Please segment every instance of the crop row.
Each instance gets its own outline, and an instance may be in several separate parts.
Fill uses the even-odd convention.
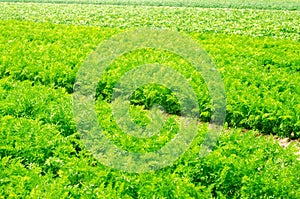
[[[299,103],[300,99],[299,52],[299,43],[294,41],[257,38],[218,34],[204,34],[194,33],[190,35],[198,41],[214,60],[224,80],[227,97],[227,110],[226,121],[232,126],[238,126],[246,128],[257,129],[263,132],[299,138],[300,126]],[[46,24],[27,22],[1,21],[1,40],[5,41],[0,49],[3,56],[0,63],[0,78],[9,77],[22,81],[27,80],[55,88],[64,87],[67,92],[71,93],[78,69],[87,55],[96,47],[99,42],[120,30]],[[97,96],[109,101],[112,91],[122,74],[134,67],[143,64],[157,62],[174,68],[186,77],[196,93],[200,107],[200,116],[203,121],[208,121],[210,117],[210,110],[209,97],[205,83],[199,73],[194,73],[192,67],[179,57],[173,54],[147,50],[132,53],[116,60],[102,77],[99,82],[96,95]],[[136,91],[132,99],[132,103],[146,106],[148,108],[157,103],[161,104],[170,113],[178,113],[180,109],[173,95],[166,90],[162,90],[163,94],[152,88]]]
[[[167,7],[145,6],[120,6],[104,5],[50,4],[26,3],[0,3],[0,19],[6,19],[27,20],[37,22],[47,22],[65,24],[95,26],[126,29],[131,28],[169,28],[177,31],[194,32],[226,33],[231,34],[236,34],[260,37],[266,36],[270,37],[300,40],[300,28],[299,24],[300,16],[300,11],[274,10],[231,9],[196,8],[190,7]]]
[[[70,4],[74,3],[83,4],[93,4],[116,5],[126,5],[149,6],[161,6],[184,7],[194,7],[225,8],[240,8],[263,9],[275,9],[282,10],[280,9],[291,10],[300,10],[300,3],[296,0],[286,0],[282,1],[274,0],[257,0],[253,1],[243,0],[213,0],[209,1],[201,0],[163,0],[165,1],[157,0],[0,0],[6,2],[24,2],[47,3],[57,3]]]
[[[199,148],[207,129],[207,125],[199,125],[198,135],[187,152],[170,167],[154,172],[139,174],[130,174],[110,169],[102,165],[87,151],[81,143],[76,132],[67,134],[62,129],[73,128],[70,109],[71,105],[71,99],[64,89],[56,89],[26,81],[18,81],[8,78],[1,78],[0,85],[1,94],[0,139],[0,195],[5,198],[10,197],[39,197],[48,198],[54,195],[60,198],[78,197],[82,196],[100,198],[143,198],[151,196],[160,198],[164,197],[175,198],[182,197],[186,198],[239,197],[243,198],[248,197],[280,197],[295,198],[299,197],[299,164],[294,154],[294,148],[291,147],[284,149],[276,143],[264,137],[258,137],[254,132],[242,133],[238,130],[230,130],[221,136],[214,150],[205,158],[198,158]],[[116,144],[128,150],[136,150],[155,149],[157,144],[163,144],[164,140],[169,139],[167,133],[163,132],[160,138],[144,142],[128,139],[121,134],[112,119],[109,102],[98,101],[96,107],[99,112],[99,119],[105,131],[110,132],[110,138]],[[133,111],[136,122],[144,121],[148,111],[136,107]],[[166,128],[170,128],[175,125],[171,123]]]

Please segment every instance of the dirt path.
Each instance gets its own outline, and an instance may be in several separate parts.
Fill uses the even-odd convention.
[[[298,160],[300,160],[300,142],[299,138],[298,140],[292,140],[288,138],[283,138],[275,137],[274,135],[274,139],[278,141],[279,145],[283,147],[283,148],[287,148],[289,145],[293,143],[294,144],[295,142],[295,144],[298,149],[299,150],[295,153],[298,157]]]

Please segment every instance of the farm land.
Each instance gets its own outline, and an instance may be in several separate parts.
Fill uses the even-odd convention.
[[[279,1],[254,1],[250,3],[246,1],[177,1],[173,0],[159,1],[129,1],[121,0],[89,1],[85,0],[55,1],[45,0],[1,1],[0,6],[0,185],[0,198],[300,198],[300,164],[299,160],[300,114],[300,2],[296,0]],[[113,89],[121,77],[136,66],[148,63],[160,63],[172,67],[186,78],[196,94],[200,110],[197,134],[188,150],[172,165],[159,170],[146,173],[126,173],[101,164],[82,143],[74,121],[72,102],[72,95],[77,73],[87,56],[91,54],[100,43],[119,33],[140,28],[159,29],[167,29],[187,35],[196,41],[211,57],[222,77],[226,92],[226,115],[224,129],[212,151],[203,158],[199,157],[199,150],[205,136],[212,113],[208,89],[204,80],[185,59],[173,53],[155,49],[144,49],[125,54],[116,59],[102,75],[97,84],[95,106],[99,122],[107,137],[117,146],[130,151],[147,152],[159,149],[172,139],[178,129],[177,121],[179,117],[180,107],[176,98],[168,89],[156,85],[152,85],[136,90],[131,99],[130,109],[132,120],[141,126],[149,124],[149,110],[155,103],[163,106],[169,117],[159,135],[145,140],[126,135],[119,127],[113,116],[111,105]],[[281,146],[282,140],[289,140],[288,144]]]

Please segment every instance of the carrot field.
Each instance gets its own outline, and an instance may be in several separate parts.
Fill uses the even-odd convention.
[[[300,0],[212,1],[138,0],[0,0],[0,198],[300,198],[300,164],[299,159],[300,117]],[[289,140],[288,147],[282,147],[277,140]],[[125,98],[126,93],[126,102],[117,101]],[[218,128],[212,129],[216,123]]]

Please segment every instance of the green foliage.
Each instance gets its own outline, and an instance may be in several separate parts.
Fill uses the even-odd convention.
[[[55,89],[48,87],[40,85],[36,85],[32,82],[28,81],[18,82],[20,81],[14,81],[9,77],[0,80],[0,115],[4,116],[9,115],[16,117],[21,117],[39,120],[41,122],[55,125],[60,131],[63,135],[69,135],[75,132],[75,125],[73,120],[72,109],[71,96],[67,94],[64,88]]]
[[[277,143],[265,137],[257,137],[254,131],[243,134],[238,130],[230,130],[221,137],[214,150],[204,159],[198,157],[199,148],[207,127],[202,125],[199,126],[200,131],[189,150],[173,166],[154,172],[142,174],[130,174],[112,170],[99,164],[81,145],[76,134],[63,138],[53,125],[44,125],[31,119],[17,118],[6,116],[1,119],[1,137],[0,192],[2,197],[65,198],[184,198],[218,198],[222,197],[229,198],[298,198],[300,193],[299,172],[300,165],[294,156],[295,148],[291,146],[286,149],[281,148]],[[108,130],[115,126],[107,126]]]
[[[287,155],[295,149],[289,148],[285,150],[271,139],[264,137],[257,137],[254,132],[248,132],[243,135],[239,130],[232,133],[227,133],[221,137],[215,149],[205,158],[191,164],[189,168],[191,168],[189,176],[191,176],[194,183],[204,185],[210,187],[214,196],[220,198],[224,196],[230,198],[298,198],[300,192],[299,185],[299,174],[298,170],[300,165],[299,162],[293,162],[294,156]]]
[[[147,50],[135,51],[120,57],[114,61],[100,79],[96,92],[96,98],[100,97],[108,101],[111,101],[112,93],[114,88],[122,76],[135,67],[150,63],[156,63],[160,65],[160,67],[171,67],[175,69],[175,71],[184,76],[187,81],[195,91],[198,99],[200,116],[201,120],[205,121],[209,121],[210,117],[210,100],[207,87],[200,73],[196,71],[192,66],[180,57],[172,53],[159,50],[145,49]],[[132,93],[130,101],[133,105],[143,106],[148,109],[157,104],[161,105],[167,113],[180,115],[183,111],[179,101],[174,93],[171,89],[175,89],[175,85],[183,84],[180,82],[174,82],[174,79],[170,78],[170,82],[174,84],[174,88],[167,88],[162,85],[154,84],[149,84],[143,87],[138,88],[135,92]],[[193,98],[190,96],[182,96],[183,101]],[[138,78],[142,79],[151,74],[145,73]],[[169,82],[161,82],[166,84]]]
[[[84,59],[96,46],[100,42],[111,35],[115,31],[111,29],[101,30],[98,28],[91,28],[87,33],[85,27],[80,27],[56,26],[52,24],[39,24],[42,26],[35,26],[34,23],[24,22],[16,26],[14,21],[1,21],[1,40],[7,41],[2,45],[1,43],[0,53],[4,55],[1,60],[0,65],[0,77],[4,77],[9,76],[21,81],[28,80],[33,82],[51,86],[55,88],[60,87],[64,87],[70,94],[73,90],[73,85],[75,81],[76,73]]]
[[[215,35],[209,34],[191,33],[191,36],[199,41],[212,57],[223,77],[227,96],[227,116],[226,120],[230,126],[234,126],[255,129],[268,133],[297,138],[300,136],[299,111],[300,92],[299,59],[298,42],[287,40],[277,40],[269,38],[257,38],[241,36],[219,34]],[[29,22],[1,21],[5,27],[2,33],[3,39],[9,41],[0,49],[5,55],[0,64],[0,78],[8,76],[17,80],[27,80],[56,88],[63,87],[71,94],[76,73],[85,56],[102,40],[118,30],[92,28],[73,26],[60,26],[48,24],[38,24]],[[208,121],[211,115],[208,91],[200,73],[196,73],[191,65],[172,53],[146,49],[124,55],[115,60],[99,80],[96,96],[109,101],[114,87],[121,76],[134,67],[147,63],[157,63],[172,67],[185,77],[194,89],[198,99],[200,110],[200,117],[202,121]],[[168,113],[180,113],[180,109],[176,99],[170,90],[159,87],[148,86],[143,89],[138,89],[132,96],[131,103],[137,105],[144,105],[147,109],[156,104],[161,104]],[[40,53],[37,49],[45,49]]]
[[[244,35],[258,37],[270,37],[284,39],[300,40],[300,25],[299,27],[300,14],[299,10],[294,11],[280,10],[233,9],[202,8],[188,7],[146,6],[87,5],[79,4],[65,4],[62,6],[58,4],[14,3],[0,3],[0,18],[7,20],[22,20],[36,22],[48,22],[58,24],[105,27],[126,29],[139,28],[168,28],[177,31],[207,33],[220,33]],[[277,5],[283,6],[283,2],[279,1]],[[210,1],[202,0],[209,4]],[[219,0],[213,0],[218,2],[220,5]],[[269,4],[275,5],[273,2]],[[249,3],[253,2],[246,0]],[[241,0],[234,0],[239,2]],[[298,3],[298,9],[300,4]]]
[[[169,28],[187,32],[198,41],[214,60],[223,78],[227,94],[226,121],[229,126],[260,130],[264,133],[274,134],[296,138],[300,137],[300,102],[299,21],[299,12],[237,9],[214,9],[175,7],[138,7],[81,5],[29,4],[0,3],[0,186],[0,198],[300,198],[300,164],[295,153],[297,149],[292,145],[284,149],[270,137],[265,137],[252,130],[245,133],[238,129],[225,129],[212,152],[204,158],[199,158],[199,151],[207,130],[207,123],[200,123],[197,135],[189,149],[171,166],[150,173],[134,174],[121,172],[102,165],[83,145],[74,124],[72,112],[72,95],[76,73],[84,60],[95,48],[102,41],[114,34],[128,28],[144,27]],[[179,56],[159,50],[145,49],[123,55],[114,61],[99,79],[98,86],[95,92],[97,100],[95,106],[100,124],[108,138],[119,147],[128,151],[145,153],[159,149],[172,139],[178,131],[178,122],[181,111],[178,100],[169,88],[154,84],[137,89],[131,96],[130,115],[132,121],[141,127],[147,126],[152,120],[149,109],[158,104],[165,110],[166,122],[158,133],[147,139],[130,136],[119,127],[112,113],[111,98],[114,87],[123,75],[134,67],[148,63],[157,63],[171,67],[184,76],[197,95],[201,121],[209,121],[211,112],[210,99],[207,88],[200,74],[194,71],[193,67]],[[252,3],[244,4],[240,1],[239,7],[246,7],[280,9],[283,4],[258,4]],[[218,5],[213,0],[207,3],[200,1],[194,2],[203,5],[226,7],[233,7],[232,1]],[[289,9],[298,9],[297,4],[290,5]],[[176,7],[179,1],[170,0]],[[150,3],[146,0],[138,3]],[[77,26],[86,25],[100,27]]]
[[[55,146],[55,143],[58,138],[59,134],[56,129],[52,127],[47,125],[46,126],[40,125],[43,123],[38,121],[22,118],[15,118],[11,116],[5,116],[1,118],[1,130],[0,128],[1,136],[1,143],[0,154],[2,158],[6,156],[10,156],[12,158],[22,158],[22,162],[25,164],[34,162],[39,164],[43,162],[52,155],[52,151]]]
[[[300,3],[296,0],[285,0],[281,1],[275,0],[257,0],[253,1],[243,0],[212,0],[208,1],[204,0],[148,0],[0,0],[6,2],[26,2],[45,3],[49,3],[78,4],[90,4],[113,5],[123,5],[146,6],[160,6],[183,7],[193,7],[224,8],[240,8],[263,9],[277,9],[282,10],[280,9],[287,10],[285,9],[292,10],[300,10]]]
[[[299,105],[300,97],[300,87],[298,85],[300,81],[299,70],[299,51],[295,51],[296,47],[299,43],[285,40],[276,40],[265,38],[254,38],[235,36],[217,35],[213,36],[194,33],[194,37],[200,39],[203,46],[211,55],[223,76],[227,95],[226,120],[230,125],[242,127],[250,129],[257,129],[265,133],[277,134],[282,136],[299,137],[299,127],[300,109]],[[221,41],[227,44],[222,47],[215,44]],[[270,56],[273,61],[269,63],[261,60],[270,60]],[[296,46],[291,47],[294,43]]]

